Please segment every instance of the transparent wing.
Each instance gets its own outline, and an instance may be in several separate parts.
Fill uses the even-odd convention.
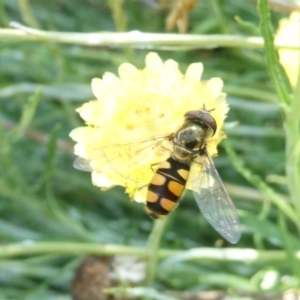
[[[239,241],[241,234],[240,224],[238,215],[234,205],[215,167],[211,158],[207,155],[200,156],[203,160],[202,167],[202,171],[196,175],[192,182],[194,197],[202,213],[209,223],[213,226],[216,231],[228,241],[233,244],[237,243]]]
[[[76,169],[84,171],[91,172],[95,169],[105,171],[114,171],[118,173],[127,173],[128,170],[138,165],[140,166],[152,160],[151,158],[155,153],[162,161],[165,157],[170,155],[171,147],[170,141],[173,137],[170,135],[164,135],[162,136],[157,136],[138,140],[127,143],[119,144],[112,144],[110,145],[92,149],[87,152],[89,160],[80,157],[75,160],[73,165]]]
[[[86,159],[79,157],[77,158],[76,158],[73,164],[74,168],[82,171],[91,172],[93,171],[91,164],[90,166],[90,161]]]

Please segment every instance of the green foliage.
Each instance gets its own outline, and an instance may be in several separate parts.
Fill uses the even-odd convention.
[[[189,294],[213,290],[222,290],[231,299],[265,299],[270,295],[273,300],[286,290],[298,287],[300,283],[299,250],[300,191],[299,174],[299,104],[300,84],[296,87],[294,96],[280,65],[273,44],[273,30],[283,13],[270,13],[267,0],[259,1],[257,13],[255,3],[250,1],[213,1],[201,0],[190,14],[189,34],[224,34],[237,35],[253,33],[260,22],[260,32],[265,41],[265,51],[249,49],[240,45],[227,48],[183,50],[185,45],[157,51],[163,59],[172,58],[179,61],[182,71],[192,62],[204,62],[204,79],[221,76],[231,109],[225,127],[228,140],[221,145],[219,157],[214,161],[225,183],[230,183],[230,192],[239,212],[243,230],[241,241],[230,250],[197,210],[191,194],[187,192],[180,206],[168,219],[168,223],[153,226],[152,221],[147,217],[141,204],[131,203],[120,187],[104,192],[92,186],[89,174],[77,171],[72,166],[74,158],[69,131],[83,124],[75,109],[93,97],[90,86],[91,79],[110,71],[116,73],[119,65],[127,60],[138,67],[143,67],[145,54],[149,51],[140,44],[136,48],[127,46],[98,47],[40,41],[7,40],[0,43],[0,64],[1,68],[0,101],[0,300],[70,299],[69,290],[75,271],[85,254],[120,255],[135,255],[143,259],[150,255],[146,282],[133,287],[124,282],[108,292],[112,294],[131,295],[141,299],[183,299],[182,290]],[[166,13],[155,5],[156,1],[111,1],[56,0],[48,1],[2,0],[0,4],[0,26],[7,27],[10,20],[47,31],[69,32],[73,33],[131,31],[166,33],[164,26]],[[267,181],[273,174],[282,179],[280,183]]]

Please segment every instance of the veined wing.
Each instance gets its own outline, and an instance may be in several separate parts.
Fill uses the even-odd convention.
[[[87,152],[89,159],[86,159],[79,157],[74,161],[74,167],[79,170],[84,171],[91,172],[94,170],[99,170],[106,172],[114,171],[118,173],[127,172],[132,168],[151,162],[152,163],[156,163],[151,159],[156,156],[159,157],[159,162],[166,157],[170,155],[171,147],[170,140],[172,139],[172,135],[162,135],[138,140],[127,143],[115,144],[92,149]]]
[[[194,197],[202,213],[209,223],[213,226],[216,231],[228,241],[233,244],[237,243],[240,239],[241,233],[239,218],[235,207],[216,169],[212,160],[207,154],[206,154],[200,157],[203,159],[202,167],[202,171],[196,175],[192,182]]]
[[[79,157],[77,157],[74,162],[73,164],[74,168],[81,171],[92,172],[93,170],[92,166],[91,165],[89,160]]]

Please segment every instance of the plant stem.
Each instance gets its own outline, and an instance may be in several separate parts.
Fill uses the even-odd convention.
[[[287,184],[289,191],[291,201],[297,209],[300,217],[300,186],[299,169],[300,147],[300,135],[299,131],[300,117],[300,78],[299,73],[297,82],[292,99],[290,109],[286,111],[286,118],[284,126],[286,139],[286,170]]]
[[[109,244],[65,242],[44,242],[36,243],[32,241],[28,241],[23,243],[0,246],[0,258],[5,258],[28,255],[44,254],[48,255],[53,254],[59,255],[60,254],[77,255],[82,253],[87,254],[105,255],[109,256],[118,255],[129,255],[147,258],[149,254],[143,247],[137,247]],[[158,250],[157,255],[158,258],[167,258],[175,262],[193,260],[200,260],[205,261],[209,260],[216,261],[232,261],[249,263],[252,262],[284,262],[286,258],[286,252],[279,250],[266,250],[258,251],[253,249],[237,248],[196,248],[188,250],[174,250],[162,249]],[[297,260],[300,260],[300,251],[296,251],[294,254]]]
[[[288,203],[261,179],[260,177],[253,173],[243,165],[243,162],[239,158],[228,140],[225,140],[222,144],[225,148],[229,158],[232,163],[237,171],[248,181],[266,196],[273,203],[288,217],[294,222],[298,229],[300,229],[299,220],[297,214],[294,210],[289,203]]]
[[[225,15],[222,10],[221,5],[219,0],[210,0],[208,2],[214,15],[214,17],[218,22],[220,32],[224,33],[225,34],[229,32],[228,26],[226,22]]]
[[[38,22],[37,21],[32,12],[30,8],[30,5],[28,0],[18,0],[19,5],[20,9],[20,11],[22,15],[24,22],[28,24],[30,26],[35,28],[39,28]]]
[[[118,32],[123,32],[127,31],[127,20],[126,13],[124,9],[124,0],[108,0],[108,6],[110,7],[115,25]]]
[[[300,103],[300,82],[299,75],[296,88],[294,93],[294,97],[290,96],[290,90],[285,73],[280,65],[278,55],[275,49],[274,42],[273,30],[270,18],[269,4],[267,0],[260,0],[258,4],[258,11],[260,15],[261,21],[260,29],[265,42],[266,56],[270,73],[275,85],[276,90],[279,97],[279,104],[282,109],[284,120],[284,125],[286,141],[285,153],[286,159],[286,163],[285,167],[286,171],[287,183],[291,200],[295,208],[299,219],[300,213],[300,193],[299,170],[300,142],[299,144],[300,133],[299,135],[300,113],[299,107]]]
[[[130,32],[81,33],[71,32],[65,32],[45,31],[27,27],[15,22],[11,22],[10,25],[17,29],[0,29],[0,37],[1,41],[46,41],[78,45],[99,46],[120,46],[118,47],[130,46],[134,48],[148,49],[175,50],[204,49],[212,49],[220,47],[233,47],[260,48],[264,48],[264,40],[260,37],[251,36],[247,37],[238,35],[227,35],[217,34],[211,35],[183,34],[166,34],[138,32],[134,31]],[[277,40],[275,44],[276,48],[299,49],[299,43],[292,43],[288,44],[284,41]]]
[[[157,267],[157,265],[159,254],[159,249],[161,238],[165,228],[167,221],[168,217],[165,217],[165,218],[157,220],[154,221],[154,225],[149,237],[148,240],[147,244],[148,258],[146,270],[146,285],[150,286],[152,283],[154,279]]]

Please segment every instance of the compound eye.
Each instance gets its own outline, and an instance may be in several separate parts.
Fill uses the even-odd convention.
[[[202,110],[196,110],[194,111],[188,111],[184,116],[185,118],[194,119],[199,121],[203,124],[204,123],[207,127],[211,129],[212,133],[211,135],[212,137],[215,133],[217,129],[217,125],[215,120],[208,111]]]
[[[217,125],[215,120],[208,112],[202,111],[201,116],[202,117],[200,117],[205,124],[210,128],[211,128],[212,132],[212,133],[211,137],[212,136],[214,135],[217,129]]]

